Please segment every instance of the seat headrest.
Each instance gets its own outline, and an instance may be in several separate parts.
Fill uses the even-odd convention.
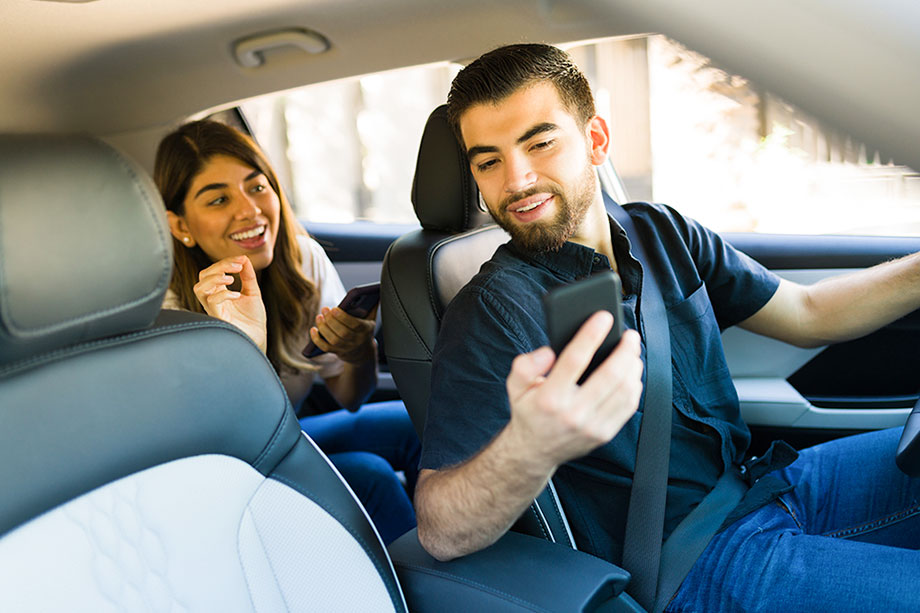
[[[447,121],[446,104],[434,109],[427,121],[421,141],[412,189],[412,201],[416,215],[424,229],[457,233],[491,222],[489,215],[480,209],[478,203],[478,190],[469,169],[469,163],[465,153],[457,141]]]
[[[154,183],[141,168],[106,144],[88,137],[35,135],[0,135],[0,366],[72,344],[148,327],[158,314],[172,271],[172,255],[164,208]]]

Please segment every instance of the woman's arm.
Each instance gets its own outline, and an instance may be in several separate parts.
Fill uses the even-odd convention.
[[[377,345],[374,339],[376,308],[365,319],[353,317],[337,307],[330,309],[325,307],[316,317],[316,326],[310,329],[310,336],[316,346],[339,357],[345,364],[343,371],[338,376],[325,378],[326,387],[340,405],[349,410],[356,410],[370,395],[375,390],[377,379]]]

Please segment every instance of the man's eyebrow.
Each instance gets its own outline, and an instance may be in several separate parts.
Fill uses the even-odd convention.
[[[485,153],[493,153],[498,151],[497,147],[491,146],[475,146],[468,149],[467,154],[468,158],[471,159],[477,155]]]
[[[544,122],[534,126],[525,132],[522,136],[517,139],[517,144],[523,143],[536,135],[552,131],[558,129],[558,125],[550,122]],[[498,151],[497,147],[491,146],[473,146],[467,152],[468,159],[471,159],[477,155],[485,153],[493,153]]]
[[[517,143],[520,144],[539,134],[552,131],[558,129],[558,125],[550,122],[544,122],[539,124],[538,124],[530,129],[517,139]]]
[[[223,189],[229,186],[225,183],[212,183],[204,186],[196,192],[194,198],[196,198],[206,191],[211,190]],[[244,182],[248,181],[258,176],[264,174],[259,170],[255,170],[244,178]]]

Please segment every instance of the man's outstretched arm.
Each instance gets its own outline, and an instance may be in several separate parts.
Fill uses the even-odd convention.
[[[426,550],[441,561],[473,552],[490,545],[504,534],[545,486],[559,465],[571,459],[582,456],[613,438],[637,409],[640,396],[642,367],[638,333],[628,330],[615,350],[580,387],[577,382],[613,322],[610,314],[603,312],[591,316],[557,359],[547,347],[516,357],[506,383],[511,411],[510,421],[487,446],[465,463],[440,470],[423,470],[417,484],[415,500],[419,538]]]
[[[858,338],[872,332],[920,307],[920,252],[858,272],[828,278],[807,287],[783,279],[773,297],[755,314],[739,324],[742,328],[804,347],[811,347]]]

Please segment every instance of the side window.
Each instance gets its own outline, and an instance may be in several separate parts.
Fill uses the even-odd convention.
[[[653,36],[564,45],[591,81],[599,114],[607,120],[611,133],[611,159],[632,200],[666,202],[717,231],[816,234],[920,235],[920,174],[863,146],[740,76],[726,73],[702,56],[665,37]],[[429,112],[444,101],[458,65],[444,63],[410,68],[313,85],[252,100],[240,105],[247,121],[272,160],[300,218],[310,222],[347,223],[358,219],[382,223],[415,223],[409,197],[419,139]]]
[[[876,152],[838,132],[740,76],[729,74],[712,65],[710,60],[665,37],[658,35],[609,41],[568,48],[591,80],[600,113],[611,126],[612,159],[632,199],[665,202],[718,231],[812,234],[920,235],[920,173],[889,159],[882,159]]]
[[[415,67],[308,86],[295,90],[258,98],[242,104],[241,108],[255,136],[271,159],[291,199],[298,217],[310,222],[346,223],[357,220],[367,220],[379,223],[415,223],[410,194],[418,147],[425,122],[433,109],[445,101],[450,83],[458,68],[448,63]]]

